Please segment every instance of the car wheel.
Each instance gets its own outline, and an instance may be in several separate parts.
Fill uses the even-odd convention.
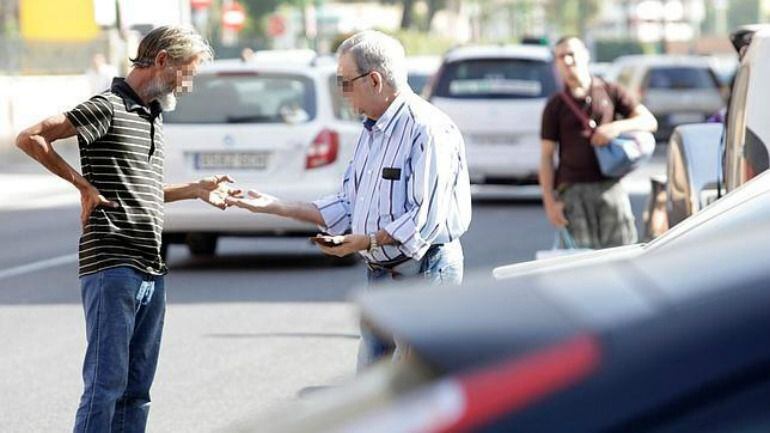
[[[185,244],[186,243],[191,254],[195,256],[210,256],[215,254],[216,252],[218,238],[217,235],[197,233],[192,233],[187,235]]]

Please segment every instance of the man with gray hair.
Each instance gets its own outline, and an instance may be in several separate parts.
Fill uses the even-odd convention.
[[[378,31],[363,31],[344,41],[338,51],[337,83],[345,99],[364,119],[362,131],[338,193],[310,203],[287,202],[257,191],[249,191],[249,198],[227,198],[227,203],[256,212],[278,215],[316,224],[330,235],[316,238],[323,253],[343,257],[357,252],[367,262],[369,285],[418,276],[435,283],[459,284],[462,280],[464,259],[459,239],[468,228],[471,218],[470,187],[462,135],[454,124],[446,115],[412,92],[407,83],[404,49],[398,41]],[[359,353],[359,369],[385,353],[385,347],[376,344],[372,335],[362,326],[362,343]]]
[[[47,119],[21,132],[16,141],[18,147],[53,173],[73,184],[80,191],[82,233],[79,250],[79,272],[86,323],[87,347],[83,369],[84,389],[76,416],[74,433],[144,432],[150,405],[150,390],[157,364],[165,311],[164,264],[160,253],[163,222],[163,203],[187,199],[198,199],[222,209],[226,208],[225,197],[240,193],[225,186],[231,179],[226,176],[217,176],[182,185],[163,185],[165,142],[162,130],[161,111],[174,108],[176,92],[192,90],[192,78],[201,62],[211,59],[213,54],[207,42],[193,31],[184,27],[166,26],[151,31],[140,43],[133,68],[125,79],[115,78],[110,89],[89,99],[68,112]],[[81,159],[82,175],[60,157],[52,145],[53,141],[77,135]]]

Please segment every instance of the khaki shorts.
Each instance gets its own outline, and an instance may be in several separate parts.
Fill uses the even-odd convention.
[[[615,179],[601,182],[572,184],[559,189],[559,196],[564,204],[564,211],[568,224],[567,229],[575,241],[577,247],[598,249],[626,245],[636,243],[638,238],[633,214],[628,195],[623,188],[620,182]]]

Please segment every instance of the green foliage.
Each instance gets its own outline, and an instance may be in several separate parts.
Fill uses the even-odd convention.
[[[413,30],[401,30],[396,32],[379,29],[377,29],[396,38],[402,43],[408,56],[417,55],[442,55],[456,44],[453,40]],[[331,52],[335,52],[341,43],[353,34],[351,33],[337,35],[333,40],[331,44]]]
[[[595,42],[595,58],[592,60],[599,62],[610,62],[622,55],[645,54],[651,54],[655,52],[656,48],[654,44],[646,44],[633,40],[600,40]]]

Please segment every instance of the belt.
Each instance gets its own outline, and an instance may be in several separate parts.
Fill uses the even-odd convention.
[[[367,261],[367,266],[371,271],[381,270],[393,273],[393,268],[410,260],[411,260],[411,257],[402,255],[394,259],[384,262],[371,262]],[[432,244],[426,252],[421,260],[423,260],[445,244]]]
[[[393,268],[412,259],[407,256],[403,255],[395,259],[385,262],[367,262],[368,268],[373,271],[382,270],[392,272]]]

